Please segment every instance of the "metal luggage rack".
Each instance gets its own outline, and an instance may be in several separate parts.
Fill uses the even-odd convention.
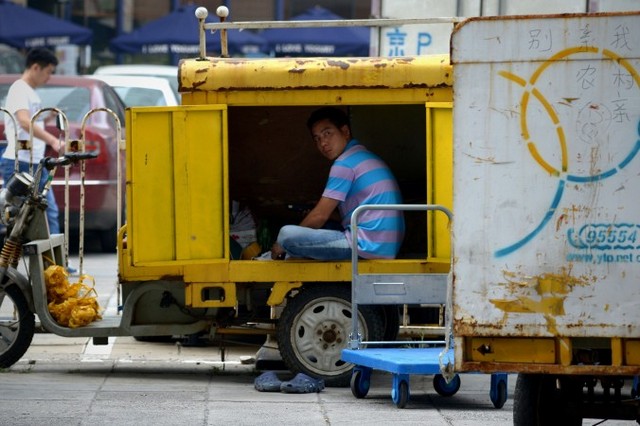
[[[453,339],[451,329],[452,273],[404,274],[360,274],[358,265],[357,242],[357,221],[361,212],[368,210],[439,211],[446,215],[451,227],[452,215],[451,211],[441,205],[363,205],[354,210],[351,220],[352,243],[352,331],[350,335],[348,349],[342,350],[342,360],[354,364],[351,380],[351,391],[356,398],[364,398],[369,390],[372,370],[376,369],[392,373],[393,378],[391,394],[393,401],[398,408],[404,408],[409,400],[409,374],[433,375],[433,388],[442,396],[452,396],[459,390],[461,383],[460,376],[453,371],[454,362]],[[364,341],[359,331],[358,304],[377,305],[405,305],[409,304],[445,306],[444,340],[372,341]],[[493,373],[491,377],[490,398],[495,408],[501,408],[507,400],[507,373]]]

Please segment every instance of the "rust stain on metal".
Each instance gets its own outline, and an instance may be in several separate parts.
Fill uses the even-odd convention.
[[[197,88],[202,85],[206,84],[207,80],[208,79],[205,79],[200,81],[194,82],[192,84],[192,88]]]
[[[580,99],[578,98],[569,98],[566,97],[562,99],[564,100],[558,103],[566,106],[571,106],[575,100],[576,101]]]
[[[565,374],[600,375],[605,375],[609,376],[616,375],[625,375],[634,376],[640,374],[640,367],[634,366],[591,365],[577,365],[543,364],[500,362],[462,362],[455,367],[462,372],[467,371],[487,373],[500,372],[523,373]]]
[[[350,66],[347,62],[343,61],[334,60],[330,60],[326,63],[330,66],[332,66],[340,68],[344,70],[347,70]]]
[[[565,314],[564,301],[574,287],[590,285],[595,279],[591,277],[582,276],[578,277],[571,275],[571,268],[563,268],[557,273],[545,273],[538,276],[522,276],[510,271],[504,271],[503,275],[508,281],[504,284],[515,297],[507,299],[488,299],[494,306],[505,313],[505,317],[510,313],[519,313],[542,314],[546,321],[548,331],[554,335],[558,334],[556,318]]]
[[[305,72],[305,69],[299,68],[293,68],[288,71],[290,73],[296,73],[301,74]]]

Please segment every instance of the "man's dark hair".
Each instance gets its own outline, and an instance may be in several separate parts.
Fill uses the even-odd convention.
[[[327,119],[339,129],[346,125],[351,132],[350,122],[347,114],[343,110],[333,107],[324,107],[314,111],[310,116],[307,121],[307,126],[309,130],[319,121]]]
[[[32,49],[27,53],[26,60],[26,69],[30,68],[33,64],[37,64],[43,68],[49,65],[58,66],[58,60],[54,53],[50,50],[46,48],[38,47]]]

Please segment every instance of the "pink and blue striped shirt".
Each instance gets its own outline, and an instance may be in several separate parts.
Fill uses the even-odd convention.
[[[346,237],[351,245],[352,239],[350,225],[351,216],[354,209],[361,205],[370,204],[402,204],[401,194],[396,180],[388,166],[376,155],[368,150],[356,140],[352,139],[347,145],[344,151],[334,162],[331,168],[323,196],[339,201],[339,208]],[[388,210],[366,210],[359,215],[358,226],[358,255],[363,258],[393,258],[397,255],[404,237],[404,219],[402,211]]]

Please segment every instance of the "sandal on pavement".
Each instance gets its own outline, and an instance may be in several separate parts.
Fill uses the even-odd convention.
[[[282,382],[280,390],[285,393],[309,393],[320,392],[324,387],[324,380],[320,379],[316,379],[302,373],[298,373],[292,380],[288,381]]]
[[[255,389],[262,392],[280,392],[282,382],[273,371],[269,371],[262,374],[255,379],[254,384]]]

